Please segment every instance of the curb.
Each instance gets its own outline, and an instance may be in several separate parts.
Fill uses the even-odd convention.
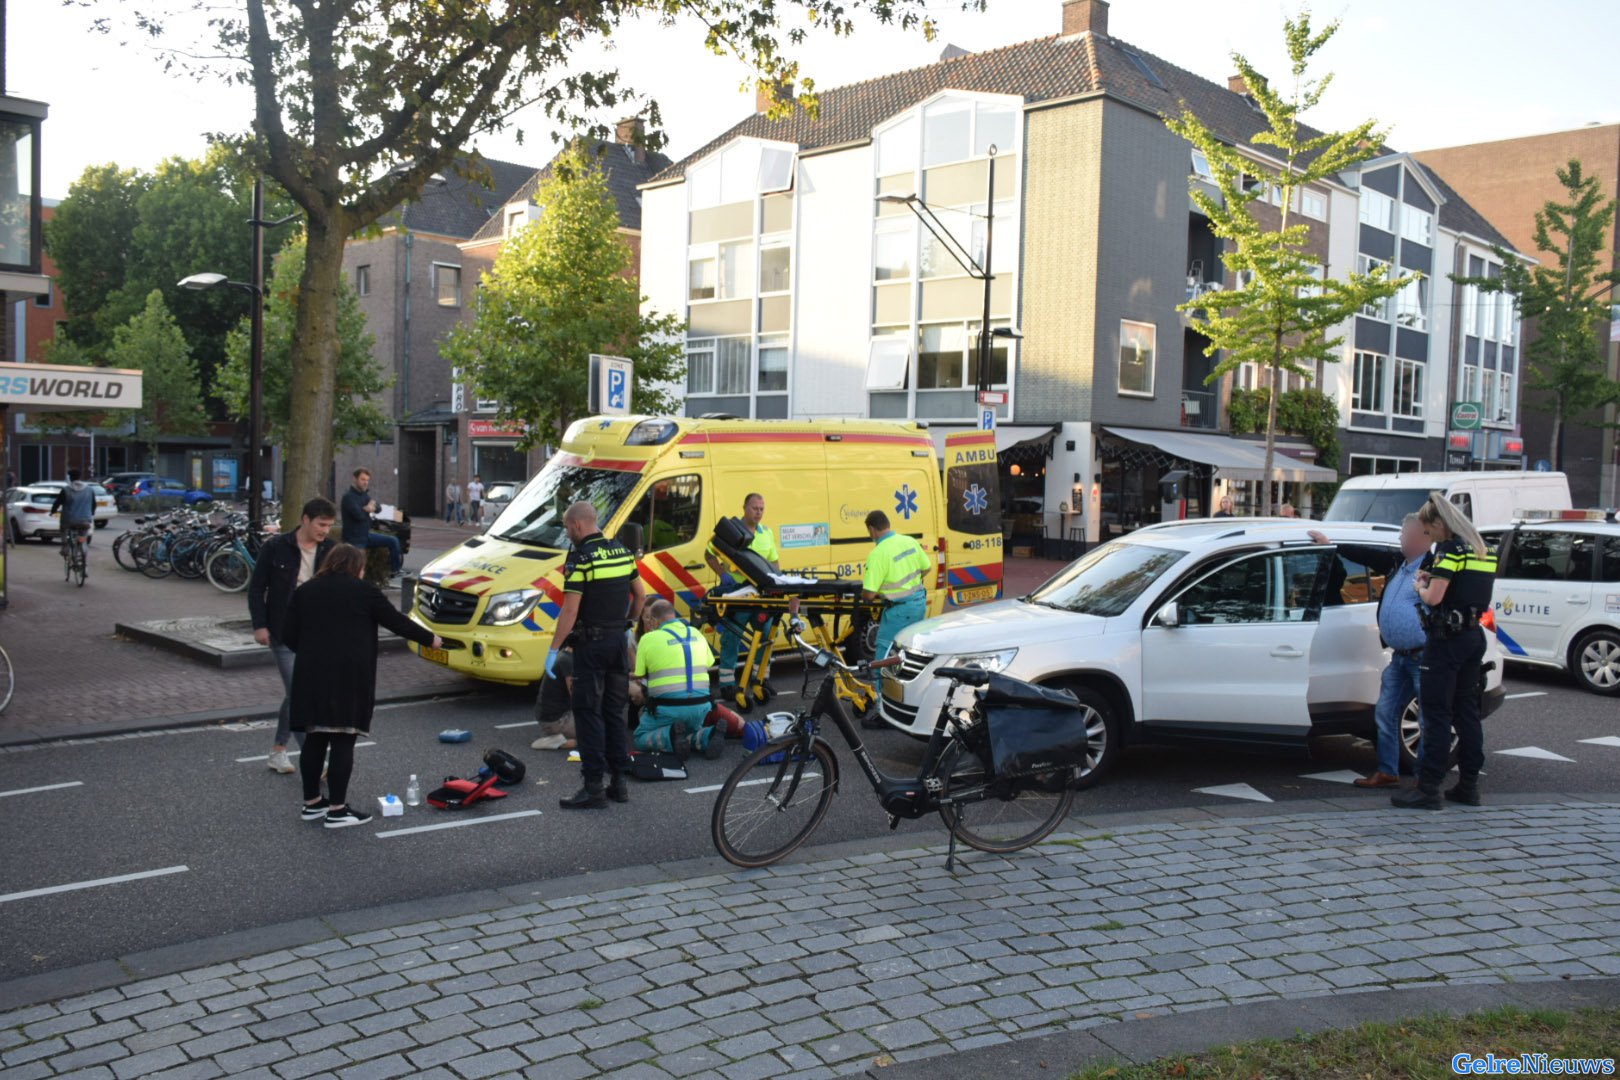
[[[229,671],[244,668],[273,666],[276,658],[267,647],[260,646],[237,652],[226,652],[169,634],[148,629],[143,624],[118,622],[114,626],[114,633],[137,643],[151,646],[219,670]],[[379,633],[379,651],[392,651],[405,648],[407,641],[397,635]]]
[[[462,893],[404,901],[277,924],[157,948],[120,957],[0,982],[0,1013],[161,976],[375,930],[608,891],[741,872],[717,855],[594,872]],[[1348,798],[1272,804],[1246,803],[1071,817],[1064,831],[1105,831],[1167,823],[1212,822],[1235,818],[1288,817],[1389,809],[1385,799]],[[793,864],[889,852],[925,850],[944,856],[944,843],[922,843],[916,834],[886,834],[878,837],[835,842],[801,849],[784,861]],[[1613,794],[1546,792],[1497,797],[1485,810],[1527,805],[1620,805],[1620,797]],[[1010,1055],[1011,1046],[982,1048]],[[989,1070],[960,1074],[968,1078],[989,1075]],[[936,1061],[926,1080],[939,1080]],[[1473,808],[1454,808],[1450,813],[1478,813]],[[897,1075],[891,1066],[882,1070],[883,1078]],[[1208,1016],[1207,1007],[1189,1015]],[[1344,998],[1372,996],[1372,990]],[[1297,1008],[1297,1002],[1279,1002],[1288,1007]],[[1081,1033],[1060,1033],[1055,1039]]]

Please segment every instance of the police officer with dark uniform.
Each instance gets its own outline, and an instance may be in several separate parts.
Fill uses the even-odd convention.
[[[1462,510],[1437,491],[1419,511],[1419,521],[1437,546],[1431,570],[1419,572],[1414,585],[1423,603],[1429,606],[1420,683],[1422,744],[1417,786],[1391,796],[1396,807],[1437,810],[1443,807],[1440,786],[1448,770],[1453,730],[1457,740],[1459,781],[1443,794],[1446,800],[1479,806],[1478,777],[1484,761],[1481,714],[1482,664],[1486,643],[1480,617],[1491,608],[1496,562],[1484,541]]]
[[[617,541],[602,536],[595,506],[586,500],[571,504],[564,516],[564,527],[573,545],[564,567],[564,598],[546,668],[548,675],[554,672],[559,648],[571,647],[573,659],[572,704],[584,783],[573,797],[558,800],[564,809],[605,809],[608,799],[628,803],[627,773],[631,765],[627,720],[629,672],[626,627],[638,617],[646,597],[633,554]],[[612,779],[604,789],[604,775]]]

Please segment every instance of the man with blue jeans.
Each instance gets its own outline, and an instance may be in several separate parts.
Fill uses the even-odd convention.
[[[303,505],[300,526],[292,532],[278,534],[265,542],[253,570],[247,590],[254,641],[271,649],[284,684],[284,696],[278,713],[278,726],[268,763],[270,770],[289,775],[296,771],[286,750],[290,729],[290,695],[295,653],[281,641],[282,624],[295,589],[312,578],[336,543],[328,536],[337,516],[337,509],[328,499],[317,497]],[[300,733],[297,740],[302,747],[304,736]]]
[[[1424,609],[1414,589],[1415,577],[1431,546],[1416,513],[1406,515],[1401,527],[1399,556],[1383,548],[1348,544],[1337,545],[1340,555],[1386,577],[1378,606],[1378,623],[1381,641],[1392,655],[1382,674],[1380,696],[1376,708],[1377,742],[1377,768],[1370,776],[1354,781],[1355,786],[1366,788],[1399,787],[1400,721],[1408,703],[1420,695],[1420,664],[1427,636],[1420,617]],[[1325,545],[1332,543],[1323,533],[1313,531],[1309,534],[1314,542]]]
[[[371,531],[371,514],[379,505],[368,495],[370,471],[359,467],[353,472],[354,484],[342,498],[342,540],[364,551],[373,548],[385,548],[388,552],[390,573],[398,576],[404,564],[398,538],[389,534]]]

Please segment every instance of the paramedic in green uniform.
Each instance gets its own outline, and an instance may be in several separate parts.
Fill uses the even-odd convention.
[[[646,679],[647,700],[632,739],[637,750],[675,752],[684,759],[693,748],[711,760],[718,758],[725,738],[719,728],[702,726],[711,707],[709,672],[715,658],[704,636],[679,618],[673,603],[659,598],[648,604],[647,621],[652,624],[637,644],[634,676]]]
[[[904,628],[927,617],[925,576],[930,568],[930,560],[922,545],[914,538],[892,531],[889,519],[883,511],[873,510],[866,516],[865,523],[874,546],[867,560],[862,586],[865,601],[882,601],[883,612],[880,620],[873,660],[885,659],[896,635]],[[882,729],[888,726],[875,712],[861,721],[864,728]],[[882,673],[876,672],[876,684],[881,695]]]
[[[720,695],[725,696],[735,692],[736,674],[743,637],[743,631],[758,613],[733,607],[720,624]],[[741,521],[752,536],[748,547],[769,562],[773,571],[780,571],[779,552],[771,529],[763,524],[765,501],[761,494],[751,493],[745,497]],[[721,584],[730,585],[734,581],[711,544],[706,553],[706,560],[710,568],[720,575]]]

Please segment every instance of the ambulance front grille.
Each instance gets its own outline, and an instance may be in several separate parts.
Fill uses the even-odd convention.
[[[478,598],[469,594],[425,584],[417,585],[416,596],[417,610],[430,623],[438,625],[464,625],[469,623],[477,606]]]

